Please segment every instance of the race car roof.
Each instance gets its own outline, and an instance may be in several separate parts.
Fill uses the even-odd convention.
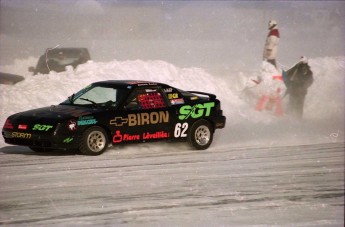
[[[164,86],[168,86],[168,85],[161,83],[149,81],[131,80],[109,80],[105,81],[101,81],[93,83],[94,85],[99,84],[113,85],[120,86],[134,86],[132,87],[139,86],[144,86],[155,85]]]
[[[93,83],[95,85],[104,85],[111,86],[113,85],[119,87],[126,87],[131,86],[131,88],[143,86],[151,86],[149,85],[156,86],[160,86],[163,88],[173,88],[172,86],[162,83],[149,81],[133,80],[109,80],[105,81],[101,81]],[[200,96],[206,96],[210,98],[211,99],[216,99],[216,95],[210,93],[195,91],[184,91],[180,89],[176,89],[178,90],[184,94],[184,96],[188,96],[187,92],[188,93],[189,93],[191,97],[195,97],[195,95]]]

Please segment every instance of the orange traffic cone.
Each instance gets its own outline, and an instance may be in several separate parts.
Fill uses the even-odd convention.
[[[267,102],[268,97],[266,95],[262,95],[260,99],[259,98],[258,102],[256,106],[256,110],[258,111],[262,111],[264,107],[266,102]]]
[[[268,102],[265,108],[267,111],[272,111],[273,108],[276,102],[276,96],[272,95],[271,94],[268,100]]]
[[[276,106],[275,115],[277,116],[281,116],[283,115],[282,100],[280,94],[280,89],[278,89],[277,92],[276,102]]]

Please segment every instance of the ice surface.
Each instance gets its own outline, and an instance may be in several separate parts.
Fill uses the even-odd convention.
[[[333,143],[303,146],[236,148],[215,149],[213,145],[208,151],[198,151],[187,149],[182,144],[160,143],[149,144],[120,146],[96,157],[76,155],[70,152],[58,152],[36,153],[28,149],[16,146],[0,148],[0,202],[1,206],[0,223],[4,225],[57,226],[80,226],[88,225],[97,226],[302,226],[312,227],[319,226],[335,227],[344,226],[344,143]]]

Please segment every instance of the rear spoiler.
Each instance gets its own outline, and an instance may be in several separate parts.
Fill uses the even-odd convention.
[[[207,96],[211,99],[216,99],[216,95],[208,93],[196,91],[187,91],[190,93],[201,95]]]

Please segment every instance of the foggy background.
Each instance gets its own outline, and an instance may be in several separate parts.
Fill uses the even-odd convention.
[[[49,47],[85,47],[89,49],[93,61],[128,60],[161,60],[169,62],[179,67],[198,67],[203,68],[212,73],[221,75],[242,70],[257,70],[261,67],[263,45],[268,32],[267,24],[270,19],[277,19],[281,36],[278,53],[278,61],[285,66],[289,67],[298,61],[300,55],[305,55],[311,58],[330,56],[342,56],[345,52],[345,3],[341,1],[192,1],[124,1],[102,0],[62,0],[58,1],[50,0],[46,1],[36,0],[1,0],[0,31],[0,65],[12,64],[14,60],[19,58],[38,57]]]

